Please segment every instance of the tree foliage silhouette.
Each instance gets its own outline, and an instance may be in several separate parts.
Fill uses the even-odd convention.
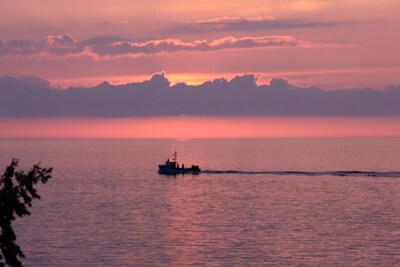
[[[32,206],[32,199],[40,199],[40,198],[35,187],[38,182],[45,183],[51,178],[52,168],[43,168],[36,164],[27,172],[16,169],[18,165],[18,160],[13,159],[11,163],[6,169],[0,180],[0,225],[1,229],[0,238],[0,266],[23,266],[19,259],[25,257],[20,247],[15,243],[16,239],[16,235],[12,227],[12,221],[16,219],[16,216],[21,217],[31,214],[28,208]]]

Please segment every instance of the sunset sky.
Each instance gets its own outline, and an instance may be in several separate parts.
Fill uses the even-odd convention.
[[[172,82],[185,82],[193,84],[219,77],[230,78],[237,74],[250,73],[259,75],[259,83],[267,83],[271,77],[285,78],[298,85],[307,86],[317,86],[327,89],[337,89],[359,87],[369,87],[382,88],[387,85],[399,83],[400,72],[399,33],[400,17],[398,13],[400,2],[396,0],[290,0],[208,1],[159,0],[143,1],[119,0],[85,0],[79,1],[53,0],[0,0],[0,75],[34,75],[49,80],[54,84],[66,87],[70,85],[91,85],[107,80],[114,83],[123,83],[143,80],[156,72],[165,71]]]
[[[211,85],[218,87],[218,82],[228,87],[234,87],[235,77],[241,77],[244,82],[249,76],[263,90],[274,87],[270,81],[287,81],[290,86],[285,89],[318,88],[323,91],[337,91],[341,95],[336,101],[347,98],[339,91],[372,88],[380,91],[400,85],[400,37],[398,33],[400,24],[400,1],[394,0],[257,0],[209,1],[158,0],[142,1],[120,0],[84,0],[80,1],[62,0],[0,0],[0,78],[8,76],[14,79],[25,76],[34,76],[44,80],[11,80],[28,91],[20,90],[14,104],[6,91],[12,87],[7,79],[0,80],[3,92],[3,103],[17,107],[33,94],[31,88],[40,83],[40,90],[65,89],[69,87],[92,88],[104,81],[110,82],[97,90],[116,89],[110,85],[138,83],[162,76],[170,84],[168,88],[180,83],[185,83],[189,91],[194,88],[200,89],[209,85],[203,82],[214,81]],[[56,128],[63,118],[45,123],[37,116],[29,124],[11,117],[29,117],[30,109],[20,115],[7,111],[1,111],[0,137],[10,138],[14,136],[29,137],[29,133],[22,134],[25,125],[42,129],[42,134],[34,132],[33,136],[64,136],[61,129],[59,134],[47,135],[46,125]],[[400,135],[391,125],[398,119],[375,118],[371,123],[344,134],[332,125],[351,127],[348,118],[338,124],[333,120],[321,127],[332,130],[319,132],[321,136],[337,135],[372,135],[385,136]],[[333,111],[315,110],[300,112],[299,116],[310,115],[365,115],[392,116],[399,113],[391,106],[379,113],[386,98],[395,102],[397,98],[386,95],[377,107],[372,99],[374,93],[365,98],[369,100],[360,110],[340,112],[340,105]],[[248,131],[242,136],[293,136],[289,132],[297,130],[283,127],[281,123],[273,124],[280,130],[271,134],[263,128],[252,127],[258,124],[251,120],[252,135]],[[208,112],[209,107],[205,106],[203,111],[190,112],[162,113],[156,116],[207,115],[236,115],[224,110],[219,113]],[[130,136],[127,124],[140,128],[139,120],[125,120],[124,133],[120,135],[108,134],[93,137],[146,137],[145,132]],[[244,116],[236,125],[242,125],[254,113],[249,102],[237,115]],[[312,126],[323,120],[319,117],[305,123],[309,132],[299,132],[298,136],[312,136]],[[189,123],[208,122],[206,129],[215,129],[215,119],[208,121],[200,116]],[[47,101],[58,107],[62,106],[63,98],[51,96]],[[208,134],[190,133],[187,137],[221,136],[210,130]],[[373,127],[378,121],[384,124],[378,132],[374,131],[368,134],[365,129]],[[93,117],[98,111],[85,110],[77,115]],[[110,123],[104,121],[94,128],[95,133]],[[295,115],[288,105],[288,111],[278,111],[280,115]],[[68,117],[75,113],[70,105],[63,116]],[[236,131],[231,121],[227,125],[226,132]],[[71,136],[86,136],[84,130]],[[364,111],[367,103],[374,111]],[[314,90],[313,98],[323,94]],[[262,110],[261,115],[275,115]],[[49,112],[46,116],[61,116]],[[19,131],[7,131],[12,126]],[[137,85],[132,85],[129,90],[134,91]],[[148,107],[157,111],[157,105]],[[329,99],[330,95],[324,95],[323,99]],[[130,114],[136,114],[133,106]],[[71,91],[63,97],[75,93]],[[265,123],[272,121],[266,118]]]

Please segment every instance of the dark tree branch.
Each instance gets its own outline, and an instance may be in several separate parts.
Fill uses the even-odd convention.
[[[21,217],[31,214],[28,208],[32,206],[32,199],[40,199],[40,198],[35,187],[38,182],[45,183],[51,178],[52,168],[42,168],[37,164],[27,173],[21,170],[16,170],[19,160],[13,159],[11,163],[6,169],[0,180],[0,225],[1,229],[0,238],[0,267],[7,265],[16,267],[23,266],[19,259],[25,257],[19,245],[16,244],[16,236],[12,226],[12,221],[16,219],[16,216]]]

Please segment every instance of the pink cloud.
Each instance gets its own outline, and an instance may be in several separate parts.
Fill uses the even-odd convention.
[[[239,22],[243,22],[248,21],[246,22],[259,21],[257,22],[264,21],[270,21],[274,20],[274,17],[270,16],[264,16],[248,18],[236,17],[229,17],[225,16],[223,17],[219,17],[195,21],[194,23],[199,24],[216,23],[220,23]]]
[[[49,35],[46,39],[46,44],[50,47],[63,48],[67,48],[76,47],[77,43],[77,42],[71,35],[67,34],[62,34],[64,35]]]
[[[29,40],[22,40],[0,41],[0,56],[24,56],[41,55],[48,54],[63,55],[80,53],[83,50],[79,43],[70,35],[66,34],[61,35],[50,35],[44,40],[39,41]]]
[[[172,33],[189,34],[219,32],[249,32],[270,30],[285,29],[321,28],[330,27],[334,27],[346,25],[353,25],[360,22],[350,21],[337,21],[315,20],[285,19],[277,19],[271,16],[245,17],[229,17],[225,16],[223,17],[219,17],[200,20],[183,22],[172,26],[168,31]]]
[[[150,55],[164,53],[189,52],[207,52],[229,50],[236,50],[260,48],[312,48],[321,47],[340,48],[351,47],[351,45],[330,43],[318,43],[296,39],[290,36],[268,36],[246,37],[226,37],[209,41],[207,40],[184,41],[180,39],[157,39],[144,42],[138,42],[126,40],[116,40],[111,38],[95,39],[88,41],[77,42],[70,34],[57,35],[59,36],[50,35],[44,41],[36,42],[32,40],[25,40],[3,41],[0,44],[0,56],[47,56],[52,58],[57,57],[75,57],[88,56],[95,59],[130,56],[137,56]]]

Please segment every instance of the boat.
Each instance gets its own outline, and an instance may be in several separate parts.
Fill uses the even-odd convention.
[[[189,168],[185,168],[183,163],[180,167],[178,162],[177,161],[177,152],[175,151],[173,155],[173,157],[171,161],[170,162],[169,157],[165,163],[166,164],[160,164],[159,167],[158,173],[161,174],[169,175],[186,174],[198,174],[202,171],[201,170],[198,165],[193,165]]]

